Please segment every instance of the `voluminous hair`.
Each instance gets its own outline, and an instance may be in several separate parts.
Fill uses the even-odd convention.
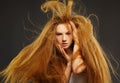
[[[78,33],[80,52],[87,66],[86,70],[85,70],[87,78],[88,83],[111,83],[111,78],[109,69],[108,64],[108,60],[105,53],[98,42],[93,33],[93,26],[90,19],[87,17],[80,15],[76,13],[72,10],[73,2],[73,0],[68,0],[68,3],[65,3],[65,0],[62,2],[61,2],[57,0],[52,0],[44,3],[41,7],[41,8],[45,13],[49,11],[53,12],[52,13],[52,16],[43,28],[42,32],[38,35],[37,39],[30,44],[23,48],[18,55],[14,58],[6,69],[1,72],[1,75],[5,77],[4,78],[5,83],[29,83],[27,82],[32,81],[35,83],[66,83],[66,79],[64,73],[66,64],[66,60],[62,57],[59,55],[61,55],[57,49],[56,50],[55,41],[55,29],[58,24],[63,23],[68,23],[71,21],[74,23],[78,31]]]

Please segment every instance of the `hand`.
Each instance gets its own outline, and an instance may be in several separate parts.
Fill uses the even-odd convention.
[[[73,30],[73,34],[74,44],[73,51],[72,62],[72,66],[73,72],[77,74],[80,73],[85,70],[86,66],[86,65],[80,53],[79,42],[78,37],[78,33],[77,29],[75,25],[71,20],[70,23],[70,24]]]
[[[71,62],[71,56],[68,55],[62,47],[58,44],[56,45],[58,49],[62,54],[62,56],[68,61],[66,62]]]
[[[70,23],[70,24],[73,30],[73,37],[74,43],[73,52],[73,56],[74,54],[74,53],[78,51],[79,49],[79,44],[78,37],[78,33],[77,29],[75,25],[71,20]]]
[[[86,65],[82,57],[78,55],[72,62],[72,69],[75,74],[81,73],[82,72],[86,69]]]
[[[63,57],[67,60],[67,64],[65,70],[66,82],[68,82],[71,74],[72,65],[70,64],[72,63],[71,60],[71,56],[68,55],[62,47],[58,44],[56,45],[58,49],[62,54]]]

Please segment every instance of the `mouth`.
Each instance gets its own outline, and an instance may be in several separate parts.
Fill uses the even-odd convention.
[[[62,45],[63,47],[67,46],[67,43],[62,43]]]

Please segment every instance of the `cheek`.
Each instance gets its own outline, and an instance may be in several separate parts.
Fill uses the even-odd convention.
[[[59,43],[61,42],[61,37],[56,37],[56,42]]]
[[[69,38],[69,42],[72,42],[73,41],[73,37],[71,35]]]

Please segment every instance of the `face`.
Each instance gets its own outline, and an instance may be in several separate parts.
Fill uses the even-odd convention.
[[[64,24],[59,24],[56,28],[56,40],[57,44],[59,44],[62,48],[67,49],[71,46],[73,40],[72,31],[70,24],[66,24],[62,23]]]

